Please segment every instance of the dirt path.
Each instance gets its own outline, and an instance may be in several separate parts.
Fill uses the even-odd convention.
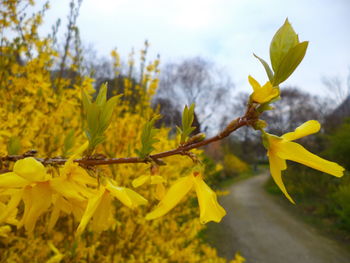
[[[268,178],[268,174],[262,174],[240,182],[230,187],[230,194],[221,198],[220,203],[225,207],[227,214],[224,218],[221,224],[209,224],[208,235],[212,236],[213,243],[218,249],[219,255],[228,258],[232,258],[235,251],[239,251],[247,260],[247,263],[350,263],[350,254],[337,243],[322,236],[310,226],[303,223],[294,218],[270,197],[263,188],[263,185]]]

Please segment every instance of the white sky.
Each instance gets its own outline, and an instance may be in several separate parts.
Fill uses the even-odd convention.
[[[310,40],[309,47],[304,60],[285,85],[295,85],[315,94],[324,94],[324,86],[321,81],[321,77],[340,77],[345,87],[350,64],[350,0],[296,0],[292,1],[274,0],[134,0],[84,0],[82,5],[78,22],[83,42],[93,44],[100,55],[108,56],[111,49],[117,46],[122,56],[126,57],[133,46],[136,51],[143,47],[144,40],[148,39],[151,44],[150,53],[152,58],[159,53],[163,62],[173,59],[199,55],[212,59],[219,66],[225,67],[240,90],[251,91],[246,77],[251,73],[261,84],[267,80],[263,68],[253,56],[253,52],[268,61],[269,45],[274,33],[283,23],[286,17],[288,17],[301,41]],[[51,9],[47,12],[46,23],[47,31],[58,17],[65,19],[68,12],[69,1],[65,0],[51,1]],[[44,2],[40,0],[38,4]]]

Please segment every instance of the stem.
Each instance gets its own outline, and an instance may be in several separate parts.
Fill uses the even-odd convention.
[[[190,144],[183,144],[175,149],[170,150],[154,154],[149,156],[149,158],[132,157],[120,158],[106,158],[102,159],[86,158],[75,159],[74,162],[87,166],[104,165],[116,164],[139,163],[149,163],[152,159],[155,160],[175,155],[187,155],[190,150],[204,146],[223,139],[230,135],[234,131],[244,126],[250,125],[259,119],[255,108],[253,105],[249,105],[245,115],[234,120],[229,123],[226,128],[215,136],[212,137],[199,142],[195,142]],[[35,159],[46,165],[60,165],[65,163],[68,160],[63,158],[57,157],[59,158],[37,158]],[[24,155],[11,155],[0,158],[1,161],[16,161],[28,157],[25,153]]]

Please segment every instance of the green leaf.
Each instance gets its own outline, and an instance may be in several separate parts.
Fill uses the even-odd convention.
[[[122,95],[118,95],[111,98],[110,98],[104,106],[102,110],[100,119],[102,130],[106,130],[110,124],[114,109],[121,96]]]
[[[182,116],[182,126],[181,128],[177,127],[178,130],[181,135],[180,143],[184,143],[189,136],[196,128],[197,127],[193,127],[192,124],[194,120],[194,112],[195,104],[191,104],[189,108],[186,104]]]
[[[154,128],[155,121],[159,119],[160,115],[156,115],[148,122],[144,125],[141,136],[141,149],[136,149],[135,151],[138,156],[143,159],[150,155],[150,154],[154,149],[153,145],[159,141],[159,140],[155,138],[156,134],[158,133],[159,129]]]
[[[274,75],[270,67],[267,62],[255,54],[253,53],[254,56],[261,62],[264,67],[270,82],[272,83]]]
[[[96,97],[95,103],[100,106],[104,106],[105,102],[106,104],[107,96],[107,83],[103,83],[105,84],[102,84],[99,90],[99,92],[97,98]]]
[[[70,151],[73,147],[75,143],[74,129],[71,129],[67,134],[64,140],[63,155],[63,156],[67,157],[66,156],[70,155]]]
[[[282,61],[274,77],[273,85],[276,86],[283,82],[284,81],[294,72],[297,67],[301,62],[305,56],[308,45],[307,41],[297,44],[295,47],[291,48],[287,54]]]
[[[83,90],[82,95],[82,99],[84,111],[84,117],[87,124],[84,131],[89,141],[89,147],[88,152],[91,153],[98,144],[102,143],[105,139],[104,133],[109,126],[111,121],[114,109],[121,95],[112,97],[107,102],[107,83],[101,85],[100,89],[95,101],[91,102],[87,94]]]
[[[19,137],[15,136],[11,137],[10,138],[7,145],[7,150],[9,155],[17,155],[19,152],[21,148],[21,145]]]
[[[90,132],[92,136],[98,132],[99,128],[99,118],[101,109],[94,103],[90,105],[87,110],[87,128],[89,132]]]
[[[87,108],[88,110],[89,105],[91,105],[91,102],[88,96],[84,90],[82,90],[82,101],[84,113],[85,115],[87,112]]]
[[[270,54],[271,64],[275,74],[278,69],[282,61],[291,48],[295,47],[299,42],[298,36],[295,32],[288,20],[289,19],[286,19],[284,24],[280,27],[274,36],[271,42],[270,47]]]

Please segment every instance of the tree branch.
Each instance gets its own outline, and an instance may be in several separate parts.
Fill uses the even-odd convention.
[[[113,164],[140,163],[148,163],[152,160],[159,160],[159,159],[175,155],[187,155],[190,150],[204,146],[223,139],[228,136],[233,132],[241,127],[253,124],[254,122],[258,120],[259,114],[256,110],[254,106],[249,105],[246,112],[244,116],[238,118],[230,122],[223,131],[212,137],[204,140],[190,143],[185,143],[174,149],[154,154],[149,156],[149,158],[132,157],[120,158],[85,158],[75,159],[74,162],[78,163],[84,166],[107,165]],[[56,158],[34,158],[39,161],[45,165],[61,165],[65,163],[67,159],[58,157]],[[11,161],[13,162],[24,158],[35,155],[26,153],[22,155],[10,155],[0,158],[1,161]]]

